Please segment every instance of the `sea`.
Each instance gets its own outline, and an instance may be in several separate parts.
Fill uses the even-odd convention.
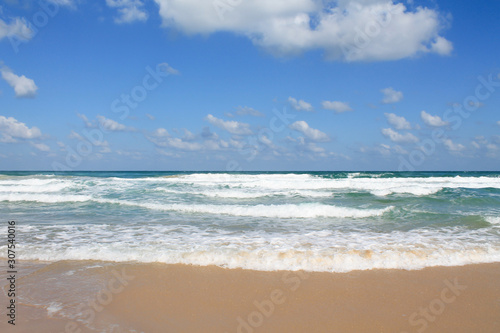
[[[500,172],[249,172],[235,173],[213,172],[0,172],[0,239],[7,239],[8,221],[16,222],[16,254],[18,260],[53,262],[65,260],[86,261],[182,264],[271,271],[280,270],[297,270],[331,272],[378,269],[419,269],[432,266],[456,266],[500,261]],[[7,242],[1,242],[0,257],[7,258]]]

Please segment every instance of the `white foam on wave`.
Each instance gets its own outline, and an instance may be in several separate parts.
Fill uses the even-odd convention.
[[[56,203],[84,202],[91,201],[103,204],[113,204],[140,207],[153,210],[172,211],[187,213],[210,214],[217,214],[237,216],[262,217],[295,218],[331,217],[344,218],[362,218],[380,216],[394,209],[394,206],[376,209],[361,209],[328,205],[316,203],[293,204],[271,205],[257,204],[259,205],[227,205],[205,204],[173,204],[153,203],[136,201],[96,198],[86,195],[60,195],[38,194],[23,194],[14,193],[10,194],[0,194],[0,201],[19,202]]]
[[[359,177],[355,174],[351,174],[346,178],[328,178],[307,174],[191,174],[167,178],[159,177],[137,178],[120,178],[76,177],[60,179],[55,178],[43,179],[10,179],[0,181],[0,193],[63,193],[69,188],[78,190],[85,194],[92,194],[96,197],[100,197],[103,193],[116,192],[126,193],[129,189],[140,190],[149,190],[156,184],[158,190],[173,194],[195,194],[209,197],[249,199],[276,195],[285,196],[299,196],[315,198],[328,197],[339,193],[368,192],[377,196],[385,196],[393,194],[406,194],[418,196],[425,196],[434,194],[446,188],[466,188],[471,189],[494,188],[500,189],[500,177],[451,177],[393,178]]]
[[[299,196],[313,198],[321,198],[332,197],[332,193],[323,191],[297,191],[293,190],[289,191],[271,191],[251,192],[242,190],[238,191],[234,190],[215,190],[211,191],[200,192],[199,194],[209,197],[246,199],[267,197],[272,196],[292,196],[290,197]]]
[[[497,235],[485,230],[471,230],[456,227],[438,230],[422,229],[405,232],[397,231],[386,233],[359,231],[320,230],[316,231],[298,230],[287,234],[256,231],[237,233],[221,229],[205,229],[192,226],[137,225],[105,226],[95,225],[63,226],[40,226],[38,232],[52,234],[52,242],[24,242],[20,250],[26,260],[86,260],[160,262],[172,264],[215,265],[223,267],[263,270],[297,270],[343,272],[379,268],[418,269],[431,266],[452,266],[500,261],[500,242]],[[24,226],[19,226],[22,233]],[[1,251],[6,246],[0,246]]]
[[[377,209],[361,209],[313,203],[296,204],[268,205],[261,204],[255,205],[223,205],[201,204],[171,204],[147,203],[102,199],[95,199],[95,201],[102,203],[127,205],[132,206],[137,206],[150,209],[159,210],[184,212],[188,213],[219,214],[237,216],[262,217],[293,218],[335,217],[342,218],[362,218],[380,216],[394,209],[394,206]]]
[[[7,192],[11,193],[15,192],[20,193],[20,192],[25,193],[41,193],[54,192],[58,192],[71,186],[69,183],[65,182],[50,182],[52,183],[33,185],[10,185],[0,184],[0,193],[4,193]]]
[[[16,185],[33,186],[37,186],[46,185],[51,183],[55,181],[55,178],[50,178],[40,179],[36,177],[40,177],[38,176],[34,176],[35,178],[14,178],[10,177],[7,179],[1,179],[0,182],[0,186],[5,185]]]
[[[491,224],[496,225],[500,225],[500,216],[489,216],[485,218],[487,222],[489,222]]]
[[[233,174],[193,174],[180,176],[179,178],[167,179],[168,182],[195,184],[201,186],[216,186],[222,184],[232,187],[260,189],[264,191],[273,190],[347,190],[368,191],[375,195],[384,196],[391,194],[411,194],[419,196],[434,194],[445,188],[468,188],[472,189],[491,188],[500,188],[500,177],[433,177],[383,178],[375,177],[357,178],[358,174],[351,174],[346,178],[327,178],[306,174],[261,174],[257,175]]]
[[[8,194],[0,194],[0,201],[17,202],[27,202],[50,203],[55,203],[78,202],[83,202],[92,200],[92,197],[87,195],[65,195],[61,194],[55,195],[50,194],[46,194],[16,193],[12,193]]]

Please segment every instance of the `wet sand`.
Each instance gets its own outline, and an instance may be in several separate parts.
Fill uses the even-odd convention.
[[[78,262],[73,261],[52,263],[24,263],[16,282],[19,298],[16,310],[16,326],[7,324],[6,308],[9,300],[6,294],[6,267],[0,265],[3,291],[0,295],[0,332],[203,332],[309,332],[454,332],[500,333],[500,263],[472,265],[460,267],[438,267],[412,271],[398,270],[378,270],[343,273],[267,272],[209,267],[157,264]],[[86,269],[92,265],[98,268]]]

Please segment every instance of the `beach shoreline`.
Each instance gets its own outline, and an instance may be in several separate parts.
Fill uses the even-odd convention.
[[[445,267],[431,267],[419,270],[380,269],[342,273],[291,271],[256,271],[241,269],[228,269],[212,266],[175,265],[156,263],[116,263],[92,261],[62,261],[58,262],[23,262],[17,284],[20,295],[15,328],[7,324],[6,307],[8,300],[3,284],[0,299],[2,306],[0,327],[1,331],[39,332],[307,332],[500,332],[500,263]],[[2,282],[6,271],[2,266]]]

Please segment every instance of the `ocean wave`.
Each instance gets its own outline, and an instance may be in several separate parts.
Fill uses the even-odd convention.
[[[0,180],[0,193],[14,192],[25,193],[63,192],[69,189],[78,189],[94,193],[97,197],[102,191],[121,191],[125,193],[128,189],[146,190],[156,185],[158,189],[164,188],[165,192],[184,194],[198,194],[210,197],[247,199],[279,195],[285,196],[326,197],[338,193],[367,192],[379,197],[404,194],[416,196],[427,196],[436,194],[445,189],[483,189],[487,188],[500,189],[500,177],[494,177],[416,177],[406,177],[381,178],[376,175],[364,178],[362,174],[350,174],[344,178],[326,178],[310,174],[190,174],[168,178],[162,177],[128,178],[111,177],[107,178],[93,177],[66,177],[62,180],[57,178],[40,179],[36,178],[28,179],[24,178]],[[174,191],[167,187],[176,187]]]
[[[148,203],[102,199],[93,199],[97,202],[107,204],[115,204],[141,207],[155,210],[174,211],[187,213],[216,214],[238,216],[261,217],[294,218],[334,217],[343,218],[362,218],[380,216],[394,209],[394,205],[379,209],[362,209],[343,207],[314,203],[271,205],[257,204],[259,205],[224,205],[202,204],[174,204]]]
[[[14,193],[12,192],[35,193],[58,192],[64,189],[71,187],[72,184],[65,182],[51,182],[47,183],[33,185],[5,185],[0,182],[0,193],[6,193],[4,192]]]
[[[49,203],[57,203],[80,202],[91,201],[93,197],[86,195],[72,195],[64,194],[58,195],[44,194],[36,193],[38,194],[22,193],[11,193],[9,194],[0,194],[0,202],[4,201],[11,202],[26,202]]]
[[[500,243],[495,235],[490,234],[485,230],[473,231],[462,228],[449,228],[439,231],[422,229],[409,232],[395,232],[385,233],[350,231],[346,232],[324,230],[320,231],[304,231],[285,234],[281,233],[268,233],[261,231],[249,231],[237,234],[217,229],[205,229],[189,226],[146,226],[142,225],[122,226],[80,225],[78,226],[40,226],[37,232],[51,234],[51,242],[24,242],[22,248],[24,260],[44,260],[48,261],[69,260],[86,260],[159,262],[171,264],[214,265],[230,268],[240,268],[262,270],[297,270],[342,272],[382,268],[409,269],[419,269],[432,266],[452,266],[500,261]],[[1,245],[0,251],[5,250],[5,245]],[[23,233],[23,226],[19,226],[19,231]]]

